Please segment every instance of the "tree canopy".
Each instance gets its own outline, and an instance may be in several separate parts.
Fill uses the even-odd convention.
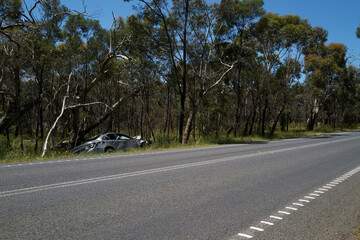
[[[39,142],[50,141],[52,147],[73,147],[100,133],[111,131],[143,136],[159,142],[181,142],[185,144],[194,139],[223,135],[245,136],[252,135],[272,135],[291,123],[313,129],[322,124],[330,124],[334,126],[351,126],[359,123],[360,78],[359,69],[349,64],[347,47],[341,43],[327,43],[327,31],[319,26],[311,26],[308,20],[296,15],[281,15],[265,11],[263,0],[223,0],[218,4],[200,0],[139,0],[138,15],[115,19],[111,29],[104,29],[99,22],[86,14],[67,8],[58,0],[35,1],[31,7],[23,0],[1,0],[0,5],[0,42],[1,66],[0,89],[0,132],[10,141],[11,136],[21,136],[23,145],[23,136],[34,142],[34,151],[38,151]],[[356,33],[360,39],[360,26]]]

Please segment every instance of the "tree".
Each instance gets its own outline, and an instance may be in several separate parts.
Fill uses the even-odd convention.
[[[290,89],[296,79],[300,79],[300,74],[303,56],[306,52],[307,49],[317,44],[318,41],[322,42],[325,40],[317,33],[319,32],[317,28],[313,29],[312,28],[306,19],[302,19],[298,16],[292,15],[279,16],[278,14],[266,13],[256,24],[256,38],[258,42],[258,46],[259,51],[262,55],[264,65],[266,69],[266,73],[264,81],[268,83],[270,75],[276,74],[278,78],[283,79],[281,85],[283,90],[282,94],[280,107],[276,113],[274,121],[269,134],[271,137],[274,133],[279,119],[286,106]]]
[[[331,99],[335,99],[336,94],[341,82],[343,81],[344,74],[346,70],[346,53],[347,49],[344,44],[331,43],[327,46],[323,45],[318,53],[319,54],[310,54],[306,56],[305,69],[307,73],[306,84],[308,85],[310,92],[310,113],[307,122],[307,130],[313,130],[315,124],[320,110],[325,110],[335,102],[327,102]]]
[[[219,9],[219,16],[217,24],[217,28],[219,28],[219,41],[223,46],[225,41],[230,41],[232,44],[226,44],[228,49],[226,52],[228,58],[236,59],[237,63],[234,71],[231,72],[235,75],[231,77],[233,88],[236,95],[236,99],[234,131],[234,136],[236,137],[239,130],[242,107],[242,98],[244,82],[242,84],[242,74],[244,67],[249,64],[249,58],[257,56],[256,55],[254,44],[254,40],[251,33],[253,29],[253,24],[256,19],[262,16],[265,12],[263,8],[263,0],[247,0],[243,1],[233,0],[222,0]]]

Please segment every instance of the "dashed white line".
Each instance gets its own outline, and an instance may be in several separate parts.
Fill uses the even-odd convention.
[[[334,180],[334,182],[338,182],[339,183],[343,182],[343,180]]]
[[[304,198],[311,199],[317,199],[314,197],[308,196],[304,196]]]
[[[256,227],[251,226],[251,227],[249,228],[254,230],[263,232],[264,230],[264,229]]]
[[[266,224],[271,226],[275,224],[267,221],[261,221],[261,223]]]
[[[307,194],[309,195],[304,196],[304,199],[299,199],[298,201],[300,202],[295,202],[291,204],[293,205],[299,206],[303,206],[305,205],[301,203],[310,203],[311,200],[314,200],[321,196],[320,194],[322,194],[331,189],[344,180],[339,179],[344,177],[346,175],[342,175],[344,176],[338,178],[330,183],[323,186],[317,190],[312,193]],[[271,226],[275,225],[276,221],[273,223],[274,222],[264,221],[260,221],[260,224],[263,224]],[[264,229],[259,227],[251,226],[250,229],[262,232],[264,231]],[[254,236],[246,234],[240,233],[237,235],[248,238],[254,238],[252,237]],[[273,219],[281,220],[284,218],[277,216],[271,215],[270,218]],[[278,211],[278,213],[282,214],[289,215],[292,213],[290,212],[280,210],[282,211]],[[287,206],[285,209],[294,210],[294,211],[299,210],[296,208]],[[360,166],[356,168],[356,172],[360,172]],[[347,174],[354,174],[351,172],[355,172],[355,170],[352,171]],[[255,234],[254,231],[250,232]],[[267,227],[263,225],[259,225],[265,227]]]
[[[283,214],[290,215],[291,213],[290,212],[282,211],[278,211],[278,212]]]
[[[301,206],[305,206],[303,204],[299,203],[291,203],[294,205]]]
[[[337,185],[331,184],[326,184],[326,186],[335,187]]]
[[[249,239],[253,238],[253,236],[247,234],[239,233],[238,234],[238,235]]]

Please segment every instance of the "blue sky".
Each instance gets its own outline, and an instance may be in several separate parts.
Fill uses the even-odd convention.
[[[360,0],[344,0],[340,1],[336,0],[264,0],[265,4],[264,9],[269,12],[279,13],[280,15],[291,14],[295,14],[308,19],[312,26],[319,26],[325,28],[328,32],[328,42],[344,43],[348,48],[349,55],[354,56],[354,60],[357,59],[354,63],[358,68],[360,65],[360,39],[357,39],[355,34],[356,29],[360,22]],[[105,28],[109,28],[112,23],[112,12],[117,16],[121,16],[124,18],[134,13],[132,6],[138,4],[137,0],[126,2],[122,0],[84,0],[87,7],[87,12],[92,13],[96,19],[100,20],[101,25]],[[77,10],[82,10],[82,0],[60,0],[64,5]]]

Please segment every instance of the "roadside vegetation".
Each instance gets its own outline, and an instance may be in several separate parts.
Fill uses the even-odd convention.
[[[359,128],[346,129],[334,128],[327,126],[322,126],[322,127],[311,131],[294,127],[290,127],[289,131],[278,131],[272,136],[267,135],[265,136],[258,136],[236,137],[222,133],[223,134],[196,138],[190,138],[189,143],[184,145],[176,141],[176,133],[173,134],[173,140],[162,139],[160,133],[157,137],[158,141],[156,141],[149,147],[132,149],[117,151],[109,154],[116,154],[137,152],[162,150],[183,148],[196,147],[204,147],[213,145],[232,144],[241,144],[263,142],[274,140],[314,136],[328,134],[333,134],[338,132],[355,130]],[[88,156],[90,155],[77,155],[71,154],[69,150],[61,148],[54,148],[49,151],[44,159],[39,152],[35,154],[33,147],[35,142],[29,137],[24,137],[23,144],[23,149],[20,148],[20,137],[11,136],[10,146],[4,138],[0,138],[0,163],[11,163],[18,162],[42,160],[64,158],[70,158]]]
[[[59,0],[2,0],[0,6],[0,162],[23,161],[40,158],[67,157],[70,150],[95,135],[107,132],[119,132],[134,136],[139,135],[154,142],[151,149],[260,141],[274,139],[312,135],[358,125],[360,121],[360,69],[352,64],[351,53],[343,43],[327,43],[328,30],[310,24],[309,20],[296,15],[281,15],[265,11],[263,0],[223,0],[217,3],[199,0],[132,0],[139,13],[128,17],[115,16],[113,26],[107,30],[84,9],[69,9]],[[121,7],[122,1],[115,1],[114,8]],[[354,29],[354,35],[360,38],[359,29]]]
[[[360,223],[359,223],[356,228],[352,233],[352,237],[348,239],[351,240],[360,240]]]

